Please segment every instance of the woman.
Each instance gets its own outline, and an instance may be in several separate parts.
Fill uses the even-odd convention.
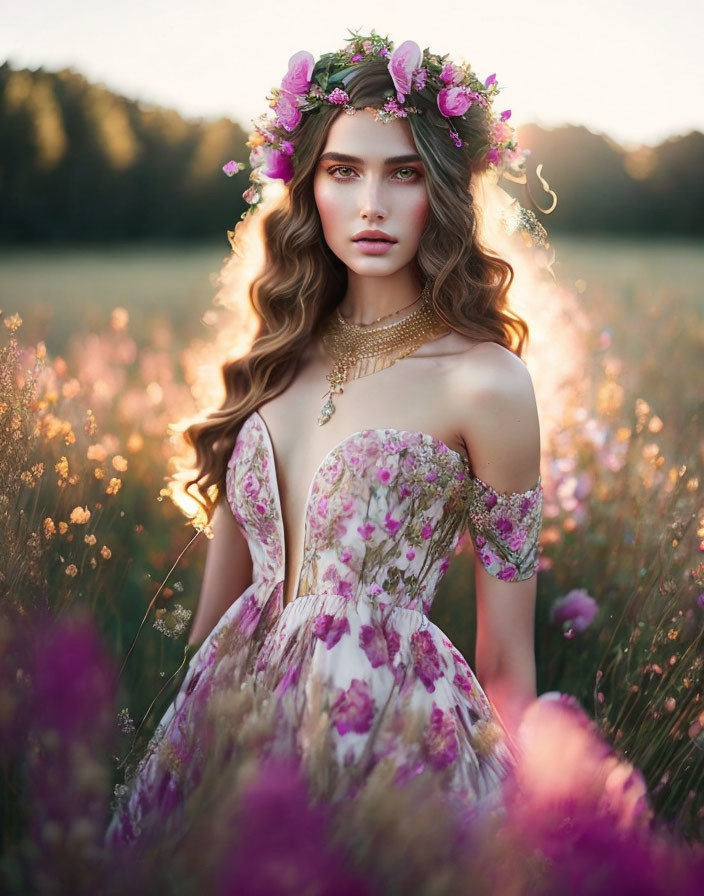
[[[536,696],[533,626],[541,500],[538,421],[531,379],[519,356],[528,328],[506,308],[511,266],[481,249],[472,192],[481,172],[516,164],[522,157],[505,119],[492,108],[497,89],[493,75],[482,84],[472,71],[406,42],[393,51],[388,40],[372,33],[319,60],[298,52],[251,139],[252,185],[245,196],[263,219],[266,261],[250,292],[261,325],[249,353],[223,367],[227,396],[221,408],[186,430],[199,464],[195,484],[213,527],[201,596],[188,644],[199,645],[177,698],[167,712],[110,827],[113,842],[133,840],[156,819],[182,811],[220,744],[222,758],[233,755],[242,725],[221,720],[228,694],[246,691],[272,722],[260,750],[330,764],[322,792],[336,799],[351,793],[380,761],[394,764],[398,782],[421,773],[436,774],[443,787],[473,804],[493,798],[512,761],[513,738],[523,710]],[[476,677],[461,654],[427,616],[440,580],[466,527],[475,544],[477,607]],[[257,209],[265,177],[288,183],[285,199],[268,212]]]

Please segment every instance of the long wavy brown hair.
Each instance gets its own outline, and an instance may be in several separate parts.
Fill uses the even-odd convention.
[[[209,520],[220,496],[224,493],[227,464],[241,425],[253,411],[285,390],[295,378],[300,360],[324,320],[345,295],[348,270],[326,245],[313,193],[314,175],[331,126],[342,110],[325,104],[314,112],[305,114],[290,139],[295,143],[295,174],[288,184],[286,199],[271,210],[262,221],[265,263],[249,285],[249,300],[258,319],[258,329],[248,354],[222,365],[226,397],[220,406],[183,429],[186,442],[195,449],[195,474],[184,483],[186,492],[198,502]],[[463,145],[457,148],[448,135],[448,121],[439,112],[433,97],[413,90],[408,102],[423,112],[406,118],[425,169],[430,213],[415,257],[421,282],[431,281],[433,309],[448,327],[475,340],[494,342],[520,355],[529,333],[525,321],[508,308],[508,294],[514,271],[508,262],[484,250],[479,243],[471,190],[471,175],[482,171],[490,140],[486,113],[479,104],[472,105],[464,117],[452,119]],[[355,67],[343,84],[353,106],[379,108],[395,89],[385,61],[372,57]]]

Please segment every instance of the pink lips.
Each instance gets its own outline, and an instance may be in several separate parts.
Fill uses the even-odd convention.
[[[383,231],[379,230],[364,230],[354,235],[353,240],[362,253],[370,255],[382,255],[389,251],[395,243],[395,239]]]

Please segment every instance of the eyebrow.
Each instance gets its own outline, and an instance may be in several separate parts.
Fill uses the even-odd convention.
[[[328,152],[321,155],[319,161],[338,161],[356,164],[361,164],[365,161],[357,156],[334,152]],[[384,160],[384,165],[391,165],[415,162],[423,162],[418,154],[406,154],[388,158]]]

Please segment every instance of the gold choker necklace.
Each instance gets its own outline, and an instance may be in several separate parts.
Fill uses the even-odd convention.
[[[335,411],[332,395],[343,392],[343,384],[352,379],[360,378],[390,367],[397,361],[409,355],[426,342],[447,334],[449,330],[435,315],[430,298],[430,283],[427,283],[418,301],[422,302],[418,309],[400,320],[380,327],[369,325],[350,324],[338,314],[332,315],[322,333],[323,344],[335,363],[326,378],[330,384],[326,399],[317,421],[321,426],[328,422]]]

